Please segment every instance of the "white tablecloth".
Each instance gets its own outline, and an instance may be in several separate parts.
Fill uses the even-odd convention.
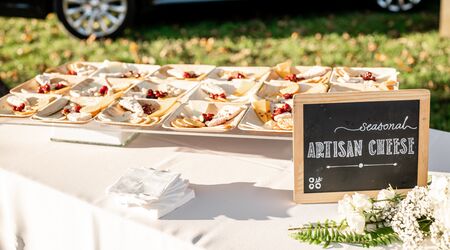
[[[49,138],[50,128],[27,127],[0,125],[0,250],[17,249],[46,250],[137,249],[322,249],[318,247],[302,244],[290,238],[287,229],[309,221],[315,221],[337,217],[336,204],[295,205],[292,201],[293,175],[291,157],[291,142],[281,141],[142,135],[125,148],[50,142]],[[196,198],[173,212],[156,221],[149,219],[144,209],[120,207],[108,199],[105,189],[121,176],[128,167],[151,167],[171,170],[182,173],[182,177],[188,179],[196,193]]]

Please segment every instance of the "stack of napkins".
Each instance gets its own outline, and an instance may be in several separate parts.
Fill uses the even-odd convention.
[[[130,168],[120,179],[106,191],[121,204],[133,207],[137,206],[145,208],[150,212],[150,217],[159,218],[163,216],[186,203],[195,197],[194,191],[188,187],[190,182],[181,178],[179,173],[175,173],[168,171],[163,171],[150,168]]]

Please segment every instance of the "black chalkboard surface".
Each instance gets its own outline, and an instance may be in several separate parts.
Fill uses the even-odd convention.
[[[418,136],[419,100],[406,101],[370,102],[329,104],[310,104],[304,106],[304,169],[305,177],[308,181],[304,183],[304,189],[306,193],[339,191],[349,191],[370,190],[391,185],[395,188],[413,188],[417,183],[417,165],[418,155],[417,146],[420,142]]]
[[[310,200],[313,195],[334,193],[341,195],[349,192],[378,190],[390,186],[399,189],[410,189],[424,181],[423,169],[427,167],[424,160],[428,139],[426,135],[428,130],[428,115],[427,106],[428,91],[412,90],[402,91],[369,93],[325,94],[296,96],[294,102],[295,123],[294,134],[294,162],[296,169],[296,192],[302,197],[310,194]]]

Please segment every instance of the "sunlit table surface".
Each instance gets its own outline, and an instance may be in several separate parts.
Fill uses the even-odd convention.
[[[0,249],[6,250],[15,249],[77,249],[222,249],[318,249],[322,248],[300,243],[289,237],[288,228],[307,222],[323,220],[327,218],[337,218],[336,204],[321,204],[297,205],[292,200],[293,179],[292,150],[291,141],[273,140],[162,135],[142,134],[126,147],[114,147],[53,142],[49,140],[50,128],[24,126],[0,125]],[[113,203],[104,191],[130,167],[151,167],[179,172],[189,180],[197,197],[173,212],[155,221],[150,219],[144,208],[126,208]],[[430,171],[450,172],[450,162],[447,154],[450,147],[450,133],[432,130],[430,136]],[[356,248],[352,246],[336,246],[345,249]]]

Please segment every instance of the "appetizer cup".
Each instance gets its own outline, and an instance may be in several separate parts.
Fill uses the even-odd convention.
[[[146,79],[161,67],[158,65],[136,64],[117,62],[104,61],[99,67],[99,69],[94,72],[91,76],[96,77],[104,77],[126,79]]]
[[[14,94],[19,94],[42,95],[48,94],[55,95],[62,95],[68,92],[71,87],[79,83],[83,78],[71,76],[56,75],[48,74],[42,74],[44,75],[39,75],[34,78],[27,81],[13,88],[10,92]]]
[[[190,101],[187,103],[183,104],[176,110],[173,113],[163,124],[163,128],[171,129],[177,131],[206,132],[224,132],[235,128],[238,124],[244,114],[247,107],[245,104],[240,103],[224,103],[200,101]],[[216,122],[218,118],[223,118],[223,120],[213,124],[211,122]],[[224,114],[225,112],[228,117],[220,116],[219,113]]]
[[[205,79],[200,85],[192,94],[190,97],[191,100],[202,100],[212,102],[239,103],[248,103],[252,95],[254,95],[261,85],[261,83],[251,79],[234,79],[230,81],[224,81],[209,79]]]
[[[127,97],[121,99],[101,112],[96,118],[96,121],[104,124],[125,126],[144,127],[152,127],[159,124],[172,112],[180,105],[174,98],[164,100],[142,99],[138,99]]]
[[[288,81],[302,83],[319,83],[326,84],[329,82],[332,71],[332,67],[320,66],[292,66],[291,60],[286,62],[282,63],[276,65],[268,76],[266,81],[274,81],[272,80],[280,81]]]
[[[151,78],[154,81],[174,80],[176,79],[180,80],[199,81],[203,80],[216,66],[210,65],[205,65],[183,64],[171,64],[162,66],[159,70],[154,73]]]
[[[103,63],[101,62],[72,62],[74,63],[69,63],[53,68],[48,69],[45,73],[52,73],[64,75],[71,75],[83,77],[87,77],[91,76],[101,67]]]
[[[393,68],[378,68],[336,67],[333,71],[330,82],[330,92],[364,91],[378,91],[399,90],[399,84],[397,78],[398,72]]]
[[[252,98],[251,101],[262,99],[266,99],[272,101],[276,101],[292,99],[294,94],[301,94],[322,93],[326,93],[328,90],[328,85],[321,83],[298,83],[286,81],[276,81],[275,80],[268,82],[264,82],[261,87]]]
[[[216,68],[208,74],[207,79],[211,79],[221,81],[230,81],[233,79],[249,79],[257,81],[261,81],[265,79],[269,73],[270,69],[269,67],[226,67],[222,66]]]
[[[194,88],[198,86],[198,82],[179,80],[167,81],[167,83],[157,83],[149,80],[145,80],[138,83],[134,85],[128,90],[124,94],[125,97],[130,97],[146,99],[154,99],[163,100],[169,98],[181,98],[189,94]]]
[[[90,78],[85,78],[80,82],[72,87],[69,92],[70,96],[77,97],[89,97],[93,98],[109,96],[128,90],[132,86],[132,82],[126,81],[119,79],[112,79],[114,78],[109,79],[105,78],[92,77]]]
[[[238,128],[245,131],[249,131],[285,133],[292,133],[293,122],[292,111],[293,104],[293,100],[288,100],[280,102],[275,102],[267,100],[262,99],[253,102],[247,111],[245,115],[239,124]]]
[[[89,111],[90,107],[97,106],[102,102],[102,98],[78,98],[65,96],[59,98],[42,109],[35,114],[32,118],[44,122],[56,123],[75,124],[81,124],[86,123],[92,120],[98,113],[98,109]]]
[[[10,94],[0,97],[0,117],[9,117],[20,118],[29,117],[34,114],[39,110],[46,106],[56,99],[58,96],[48,95],[38,95],[34,96],[30,95]]]

